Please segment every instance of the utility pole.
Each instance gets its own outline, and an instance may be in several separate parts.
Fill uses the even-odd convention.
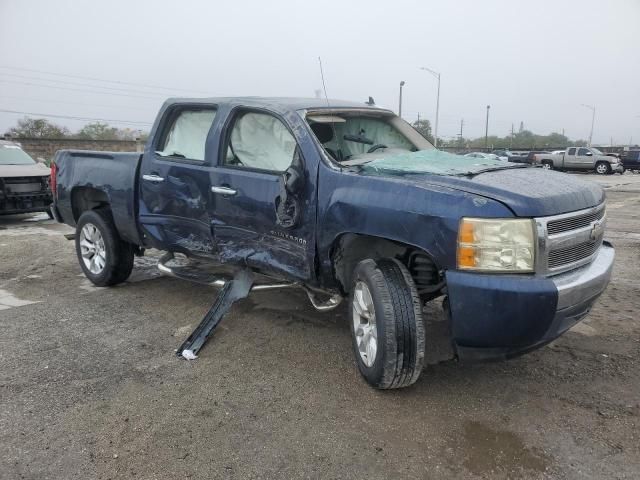
[[[399,85],[399,103],[398,116],[401,117],[402,117],[402,96],[403,86],[405,85],[405,81],[401,81]]]
[[[464,143],[463,135],[463,131],[464,119],[461,119],[460,126],[459,141],[460,139],[460,147],[463,147]]]
[[[595,106],[588,105],[586,104],[582,104],[582,106],[591,110],[592,112],[592,118],[590,134],[589,133],[588,147],[591,147],[594,127],[595,115],[595,110],[596,112]]]
[[[509,148],[511,149],[513,145],[514,129],[514,125],[512,122],[511,129],[510,146]]]
[[[485,136],[485,149],[488,150],[488,127],[489,117],[490,105],[487,105],[486,110],[486,117]]]
[[[430,73],[437,78],[437,95],[436,114],[435,123],[434,142],[434,146],[437,147],[438,145],[438,131],[439,109],[440,85],[441,74],[430,69],[425,67],[420,67],[421,70],[424,70]]]

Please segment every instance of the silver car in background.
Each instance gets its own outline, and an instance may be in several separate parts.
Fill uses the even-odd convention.
[[[51,218],[49,207],[52,202],[51,190],[49,182],[50,174],[49,168],[42,163],[37,162],[21,148],[20,144],[13,142],[0,140],[0,215],[36,212],[47,212]]]

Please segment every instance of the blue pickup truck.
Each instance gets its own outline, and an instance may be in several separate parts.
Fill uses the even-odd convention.
[[[415,382],[424,368],[426,337],[432,334],[425,319],[425,304],[439,297],[449,322],[451,349],[461,361],[505,359],[530,351],[552,341],[584,317],[609,282],[615,251],[604,239],[605,195],[599,186],[565,174],[496,160],[469,158],[438,151],[408,124],[388,110],[373,105],[341,101],[256,97],[248,98],[171,99],[160,110],[143,153],[113,153],[65,150],[57,152],[52,167],[55,218],[76,228],[76,251],[82,271],[95,285],[106,286],[126,281],[132,270],[135,256],[152,247],[167,252],[158,265],[164,273],[176,274],[176,253],[195,263],[180,276],[198,280],[200,267],[249,270],[265,280],[251,289],[304,288],[316,309],[329,310],[346,298],[356,364],[367,382],[378,389],[405,387]],[[217,278],[206,283],[222,287],[226,280]]]

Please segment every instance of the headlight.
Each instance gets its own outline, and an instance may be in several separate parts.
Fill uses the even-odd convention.
[[[496,219],[462,218],[459,226],[457,250],[457,263],[459,269],[492,272],[505,272],[520,273],[533,272],[535,264],[535,226],[532,219]]]

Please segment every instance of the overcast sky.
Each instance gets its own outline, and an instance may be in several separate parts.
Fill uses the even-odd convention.
[[[328,96],[364,102],[371,95],[378,104],[397,110],[399,81],[405,80],[403,116],[411,122],[419,115],[435,120],[436,80],[421,65],[442,73],[439,136],[456,136],[464,117],[464,137],[484,136],[486,105],[491,104],[489,133],[503,136],[523,121],[525,128],[541,134],[564,131],[571,139],[588,138],[592,113],[580,104],[596,106],[594,143],[609,144],[611,136],[616,143],[640,142],[640,0],[422,1],[215,1],[142,1],[0,0],[0,110],[137,122],[125,126],[147,129],[165,96],[223,96],[246,95],[313,97],[321,85],[317,56],[323,60]],[[0,133],[15,124],[20,115],[0,111]],[[57,117],[55,121],[77,130],[84,122]]]

